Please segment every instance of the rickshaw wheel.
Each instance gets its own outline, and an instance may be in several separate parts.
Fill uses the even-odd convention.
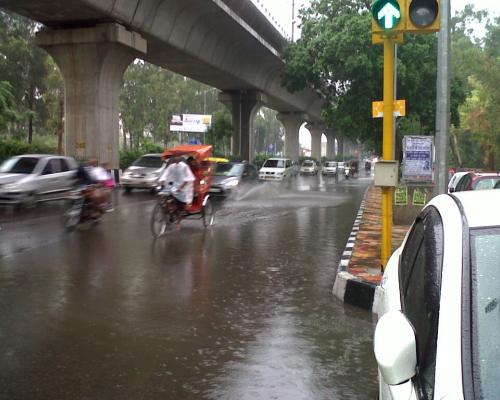
[[[169,215],[165,210],[163,204],[157,203],[153,210],[151,221],[151,228],[153,236],[157,238],[164,234],[166,232],[169,221]]]
[[[211,226],[214,224],[215,214],[215,210],[212,201],[208,198],[207,201],[205,205],[202,210],[202,214],[203,224],[206,227]]]

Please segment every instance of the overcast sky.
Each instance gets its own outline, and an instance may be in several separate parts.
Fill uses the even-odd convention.
[[[309,4],[309,0],[251,0],[259,7],[285,36],[291,37],[292,27],[292,1],[295,5],[296,28],[301,22],[296,18],[299,9],[303,6]],[[500,0],[451,0],[451,15],[453,16],[455,12],[463,9],[466,4],[474,4],[476,10],[487,9],[491,16],[500,16]],[[303,126],[300,130],[300,144],[310,149],[310,133]],[[485,33],[481,26],[475,27],[475,34],[480,37]],[[294,36],[295,40],[300,33],[297,28]]]
[[[260,7],[262,11],[275,20],[275,24],[279,26],[286,35],[291,36],[292,18],[292,0],[251,0]],[[466,4],[474,4],[476,10],[485,9],[496,16],[500,16],[500,0],[451,0],[451,12],[453,16],[456,10],[462,10]],[[310,0],[294,0],[295,4],[295,15],[297,15],[298,10],[304,5],[308,5]],[[297,25],[300,23],[297,19]]]

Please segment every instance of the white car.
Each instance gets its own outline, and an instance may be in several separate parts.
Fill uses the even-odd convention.
[[[77,165],[76,161],[71,157],[55,155],[33,154],[13,156],[0,165],[0,204],[7,204],[27,207],[32,206],[37,202],[64,198],[67,191],[72,188],[75,182]]]
[[[306,175],[307,174],[312,175],[316,175],[318,172],[318,167],[317,163],[313,160],[304,160],[301,166],[299,171],[301,176],[302,175]]]
[[[400,248],[395,251],[389,261],[376,297],[379,318],[374,335],[374,350],[379,369],[379,400],[401,400],[440,399],[461,400],[500,399],[500,369],[497,364],[500,357],[500,226],[500,190],[463,192],[435,197],[418,216]]]
[[[291,178],[294,174],[292,163],[291,159],[285,158],[268,158],[264,163],[262,167],[259,171],[259,180],[264,181],[282,181]]]
[[[148,189],[154,192],[158,185],[158,181],[166,166],[163,160],[163,155],[160,153],[153,153],[149,154],[145,154],[135,161],[134,161],[132,165],[125,170],[120,180],[120,184],[128,194],[133,189]]]
[[[322,169],[322,175],[329,175],[336,176],[337,174],[337,162],[333,161],[326,161],[323,166]]]

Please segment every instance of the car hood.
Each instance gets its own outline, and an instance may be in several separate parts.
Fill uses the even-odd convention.
[[[160,173],[162,170],[162,168],[155,168],[145,167],[135,166],[131,166],[125,170],[126,173],[134,173],[148,175],[146,174],[156,173]]]
[[[239,178],[235,176],[224,176],[218,175],[220,176],[214,175],[212,178],[212,185],[224,185],[232,181],[239,181]]]
[[[13,183],[20,182],[24,180],[28,177],[31,175],[22,174],[2,173],[0,173],[0,185],[8,184]]]
[[[285,168],[276,168],[264,167],[262,168],[258,171],[262,173],[265,172],[284,172],[285,170]]]

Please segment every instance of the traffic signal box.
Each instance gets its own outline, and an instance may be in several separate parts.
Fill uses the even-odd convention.
[[[374,36],[374,41],[378,42],[384,36],[391,33],[400,38],[403,33],[422,34],[436,32],[440,30],[440,0],[377,0],[372,3],[372,12],[373,16],[372,23],[372,32]]]

